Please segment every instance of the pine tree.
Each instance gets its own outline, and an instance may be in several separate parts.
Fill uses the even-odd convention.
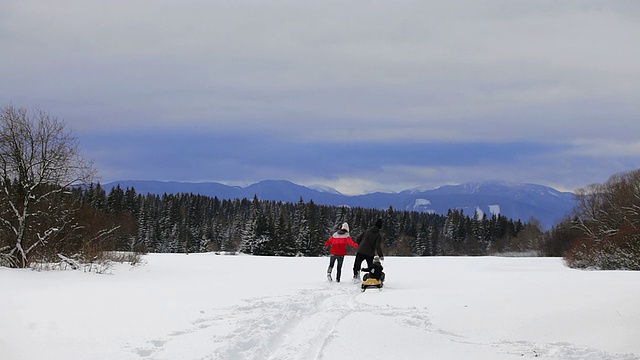
[[[296,255],[297,251],[296,244],[292,232],[290,223],[287,215],[285,207],[281,208],[279,216],[275,226],[275,236],[277,243],[275,250],[275,255],[280,256],[292,256]]]
[[[112,214],[117,215],[121,213],[124,209],[124,192],[121,188],[119,184],[116,187],[112,188],[107,197],[107,211]]]
[[[384,242],[384,246],[388,248],[392,247],[394,242],[401,234],[401,230],[399,225],[396,220],[395,212],[390,205],[383,218],[382,217],[384,225],[382,230],[384,234],[383,238]]]
[[[310,253],[311,231],[309,224],[307,209],[306,205],[301,197],[299,201],[296,205],[295,208],[293,228],[293,234],[295,241],[296,247],[298,250],[298,254],[306,256]]]

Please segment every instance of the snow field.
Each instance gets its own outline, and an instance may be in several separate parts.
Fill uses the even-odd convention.
[[[433,258],[385,258],[386,281],[384,290],[370,289],[364,293],[349,280],[354,257],[347,255],[343,268],[343,283],[327,282],[325,276],[329,258],[292,258],[240,256],[220,256],[213,254],[149,254],[141,266],[116,265],[111,275],[88,274],[77,271],[40,272],[0,268],[0,360],[41,359],[127,359],[146,360],[179,359],[348,359],[365,356],[369,359],[511,359],[533,358],[554,359],[640,359],[640,286],[640,272],[579,271],[566,268],[558,258],[437,257]]]

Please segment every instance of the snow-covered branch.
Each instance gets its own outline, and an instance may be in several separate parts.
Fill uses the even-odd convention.
[[[12,256],[19,254],[22,267],[29,263],[29,254],[40,246],[44,245],[73,219],[65,214],[72,203],[64,200],[66,188],[80,179],[89,180],[95,173],[91,163],[80,156],[77,139],[73,133],[65,129],[65,124],[39,110],[34,111],[33,116],[29,116],[26,109],[10,106],[0,109],[0,179],[1,183],[0,204],[0,226],[9,229],[14,239],[0,239],[0,245]]]

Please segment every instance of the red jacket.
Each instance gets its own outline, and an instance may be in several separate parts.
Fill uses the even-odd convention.
[[[330,250],[330,254],[341,256],[346,255],[346,246],[348,245],[356,249],[359,246],[352,239],[349,235],[349,233],[343,230],[340,230],[335,233],[328,239],[324,245],[326,247],[331,246]]]

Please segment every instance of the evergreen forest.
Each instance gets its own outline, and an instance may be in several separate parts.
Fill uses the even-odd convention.
[[[239,252],[256,255],[277,256],[319,256],[327,253],[324,243],[343,222],[349,223],[353,239],[372,225],[379,218],[383,220],[384,255],[417,256],[462,255],[482,255],[512,251],[538,250],[541,232],[537,224],[529,225],[500,215],[478,219],[460,210],[450,210],[447,215],[395,210],[391,207],[384,210],[316,205],[312,200],[293,203],[247,199],[222,200],[201,195],[188,194],[140,195],[130,188],[113,187],[108,193],[97,183],[74,191],[74,196],[82,205],[108,217],[117,228],[108,238],[116,250],[144,252],[186,253],[205,252]]]

